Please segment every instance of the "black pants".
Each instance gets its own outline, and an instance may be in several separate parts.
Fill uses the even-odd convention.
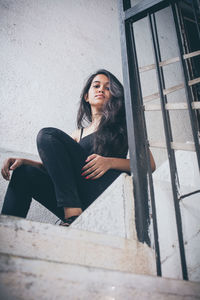
[[[65,218],[63,207],[78,207],[84,210],[122,173],[123,172],[115,170],[109,170],[100,178],[95,180],[85,179],[81,174],[81,168],[85,165],[85,161],[88,155],[80,145],[64,132],[55,128],[44,128],[38,133],[37,140],[38,152],[45,168],[34,167],[30,165],[23,165],[14,170],[6,193],[2,210],[2,214],[24,217],[27,215],[32,199],[33,198],[43,205],[61,219]]]

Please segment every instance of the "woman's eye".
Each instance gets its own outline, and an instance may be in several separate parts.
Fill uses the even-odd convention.
[[[96,84],[98,85],[93,85],[94,88],[100,88],[100,85]],[[109,91],[111,89],[109,87],[105,87],[105,89]]]

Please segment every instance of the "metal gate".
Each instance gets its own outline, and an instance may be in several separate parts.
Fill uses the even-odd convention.
[[[194,44],[200,46],[200,27],[199,23],[200,9],[200,0],[173,1],[149,0],[118,0],[118,4],[120,23],[121,46],[126,110],[131,168],[134,188],[136,228],[139,241],[145,242],[150,246],[150,240],[148,230],[151,216],[153,220],[154,242],[158,276],[162,275],[160,259],[160,254],[153,181],[150,163],[149,147],[166,147],[168,156],[175,213],[183,279],[187,280],[188,276],[183,237],[182,224],[179,201],[189,195],[181,195],[179,189],[179,178],[178,174],[175,154],[175,150],[180,149],[196,152],[199,169],[200,169],[200,161],[199,128],[200,122],[198,110],[200,109],[200,49],[195,49]],[[159,11],[167,7],[170,7],[172,13],[179,54],[166,60],[162,60],[158,35],[158,26],[155,15]],[[150,65],[144,66],[139,68],[134,29],[133,30],[134,23],[144,18],[147,18],[154,57],[154,63]],[[171,123],[169,115],[169,111],[175,109],[188,110],[193,140],[193,144],[177,143],[173,141],[173,135]],[[161,110],[165,137],[165,143],[153,143],[149,142],[148,138],[145,113],[147,111]],[[163,67],[177,62],[178,60],[181,65],[184,80],[179,84],[166,89]],[[147,72],[152,69],[156,70],[157,78],[158,92],[144,97],[142,93],[142,89],[140,77],[140,72]],[[186,103],[168,103],[168,95],[180,89],[185,89],[186,99]],[[185,23],[188,19],[192,19],[192,25],[195,31],[195,40],[190,40],[188,32],[190,25]],[[160,99],[160,104],[156,106],[152,105],[150,101],[155,99]],[[199,193],[200,189],[192,192],[193,193]]]

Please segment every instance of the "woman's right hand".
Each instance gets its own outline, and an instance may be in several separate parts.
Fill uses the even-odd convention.
[[[10,178],[10,170],[15,170],[15,169],[23,164],[24,164],[24,159],[20,158],[9,158],[5,160],[2,167],[1,172],[2,175],[4,179],[9,180]]]

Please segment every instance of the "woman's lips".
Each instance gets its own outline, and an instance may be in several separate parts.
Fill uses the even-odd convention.
[[[105,96],[101,94],[99,95],[94,96],[97,98],[105,98]]]

